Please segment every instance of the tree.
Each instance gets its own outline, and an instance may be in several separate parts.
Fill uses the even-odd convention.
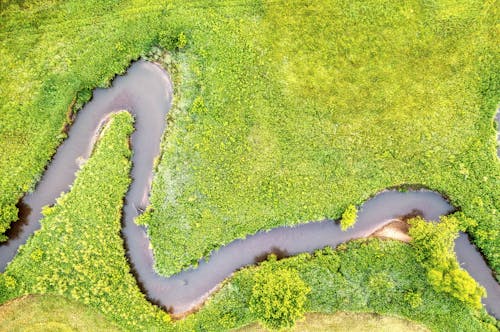
[[[485,291],[466,271],[461,269],[456,259],[454,252],[454,241],[457,236],[460,229],[464,229],[465,225],[475,224],[469,220],[463,220],[463,215],[458,214],[444,217],[443,217],[439,223],[431,222],[427,222],[419,217],[409,220],[410,227],[409,234],[412,238],[411,242],[416,254],[417,259],[427,271],[428,282],[437,290],[445,292],[475,308],[481,308],[481,297],[485,295]]]
[[[342,215],[340,222],[341,229],[344,231],[351,227],[355,224],[357,217],[357,209],[354,205],[350,204],[346,209]]]
[[[263,325],[270,329],[277,330],[285,328],[290,328],[295,325],[295,321],[303,318],[305,302],[310,289],[306,283],[301,279],[298,273],[295,269],[285,268],[281,268],[277,270],[271,270],[272,266],[263,266],[260,271],[255,274],[253,278],[254,284],[250,301],[250,310]]]

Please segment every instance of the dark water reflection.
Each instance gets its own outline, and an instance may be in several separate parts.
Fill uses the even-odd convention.
[[[439,194],[425,190],[402,192],[393,190],[382,192],[363,204],[355,226],[344,233],[336,222],[327,220],[290,227],[281,227],[249,236],[245,239],[234,241],[211,254],[210,261],[201,260],[197,269],[189,269],[169,278],[158,275],[154,270],[154,262],[149,240],[144,228],[134,223],[134,218],[140,214],[149,203],[148,196],[152,179],[153,162],[159,153],[159,145],[164,130],[165,118],[171,103],[172,87],[167,74],[155,64],[140,61],[133,64],[125,75],[116,78],[109,89],[95,89],[93,98],[78,115],[68,134],[68,138],[58,149],[56,155],[33,193],[25,196],[20,205],[20,221],[15,224],[9,234],[10,240],[0,246],[0,270],[4,270],[16,253],[19,246],[24,243],[30,235],[40,227],[41,210],[43,206],[53,204],[60,193],[68,190],[80,165],[89,155],[100,128],[108,115],[119,110],[126,109],[134,115],[136,129],[131,138],[133,151],[131,176],[133,180],[125,199],[122,232],[131,269],[136,277],[141,288],[151,301],[177,314],[189,311],[204,300],[223,280],[242,267],[254,264],[265,259],[270,252],[281,258],[304,252],[310,252],[328,246],[334,247],[346,241],[366,236],[386,224],[392,219],[420,215],[429,220],[434,220],[453,211],[453,207]],[[456,242],[456,252],[462,266],[488,290],[488,298],[483,301],[490,313],[500,318],[500,290],[487,264],[463,234]]]

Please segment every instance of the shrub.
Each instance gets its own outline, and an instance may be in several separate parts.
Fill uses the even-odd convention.
[[[171,27],[159,32],[157,38],[157,42],[159,46],[167,50],[173,51],[176,49],[180,49],[184,48],[187,44],[187,36],[183,33],[185,32],[181,32],[176,28]]]
[[[427,277],[429,282],[435,289],[449,294],[474,308],[481,308],[481,297],[485,296],[485,291],[466,271],[461,269],[456,259],[454,252],[454,241],[457,236],[459,228],[463,225],[463,221],[458,220],[461,215],[458,214],[453,216],[443,217],[439,223],[427,222],[419,217],[409,220],[411,227],[408,234],[412,237],[412,244],[415,250],[417,259],[427,271]]]
[[[270,269],[263,268],[257,273],[253,277],[254,284],[250,301],[250,309],[264,326],[270,329],[277,329],[290,328],[294,326],[296,320],[303,318],[304,310],[304,305],[306,301],[306,295],[311,291],[307,285],[300,277],[298,273],[295,269],[284,268],[273,271],[269,271]]]
[[[183,49],[187,44],[187,39],[186,35],[182,32],[178,35],[177,40],[176,47],[179,49]]]
[[[404,300],[414,309],[420,306],[422,303],[423,302],[421,294],[418,292],[412,291],[408,291],[408,292],[404,294]]]
[[[351,227],[355,224],[357,217],[357,209],[354,205],[350,204],[346,209],[342,215],[340,222],[341,229],[344,231]]]

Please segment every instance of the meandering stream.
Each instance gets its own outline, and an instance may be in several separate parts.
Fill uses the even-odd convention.
[[[243,240],[236,240],[212,253],[209,263],[202,259],[197,269],[189,269],[166,279],[154,271],[154,261],[148,238],[144,228],[135,224],[133,219],[149,204],[148,197],[151,186],[153,164],[160,151],[160,143],[165,127],[165,117],[170,107],[172,95],[172,85],[166,72],[155,64],[139,60],[131,66],[126,75],[115,78],[111,87],[107,89],[95,89],[93,98],[79,113],[76,120],[69,130],[68,137],[58,149],[53,159],[33,193],[26,195],[20,204],[20,221],[16,222],[8,234],[10,240],[0,245],[0,270],[3,271],[15,255],[20,245],[24,244],[29,236],[40,227],[41,211],[43,206],[53,204],[60,193],[68,190],[82,161],[88,158],[95,140],[104,121],[111,113],[125,109],[134,115],[136,129],[131,138],[133,151],[131,176],[133,180],[126,197],[123,213],[123,227],[122,231],[131,268],[142,289],[153,303],[163,306],[175,314],[185,313],[200,305],[220,283],[238,269],[264,259],[270,251],[285,256],[312,251],[328,246],[334,247],[341,243],[354,239],[367,236],[393,219],[410,214],[419,214],[429,220],[436,220],[440,217],[455,210],[440,194],[426,190],[404,192],[384,191],[364,203],[360,210],[356,226],[343,233],[336,222],[329,220],[304,224],[293,227],[281,227],[249,236]],[[500,286],[482,257],[464,233],[455,241],[455,248],[459,262],[488,292],[488,297],[482,301],[489,313],[500,319]]]

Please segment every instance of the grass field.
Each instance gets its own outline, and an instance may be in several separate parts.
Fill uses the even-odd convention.
[[[498,210],[500,166],[495,157],[493,116],[498,100],[498,50],[495,44],[495,5],[490,1],[399,3],[378,1],[358,3],[338,1],[320,3],[263,1],[173,2],[153,4],[139,1],[47,2],[31,5],[2,4],[0,37],[2,65],[0,69],[1,141],[10,142],[0,146],[0,227],[4,229],[17,217],[15,205],[20,196],[32,186],[62,137],[61,130],[71,101],[76,97],[76,108],[90,97],[90,88],[107,85],[112,76],[123,71],[129,63],[157,43],[171,47],[171,40],[184,31],[188,46],[173,56],[181,71],[177,92],[177,103],[163,147],[164,152],[155,181],[150,231],[157,259],[157,269],[166,275],[180,271],[222,244],[264,228],[339,216],[349,204],[358,204],[384,187],[416,182],[445,193],[470,216],[476,218],[480,225],[469,231],[496,271],[500,265]]]
[[[314,332],[322,332],[326,331],[337,332],[353,331],[362,332],[378,331],[383,332],[419,332],[428,331],[424,327],[402,319],[388,316],[382,316],[369,314],[349,313],[340,312],[332,315],[322,314],[308,314],[304,322],[299,322],[293,331]],[[258,325],[256,324],[240,329],[241,332],[251,332],[266,331]]]
[[[64,136],[61,130],[68,119],[68,110],[74,100],[76,109],[91,97],[91,89],[100,86],[105,87],[116,74],[124,71],[132,59],[137,58],[143,50],[148,49],[152,41],[151,21],[159,16],[162,5],[153,6],[138,2],[91,1],[83,3],[78,1],[53,1],[29,2],[3,1],[0,5],[0,59],[0,142],[9,142],[0,146],[0,237],[18,214],[15,205],[23,193],[32,189],[49,159]]]
[[[359,241],[340,246],[336,252],[328,248],[313,255],[305,254],[288,259],[263,263],[260,267],[247,268],[235,274],[199,312],[175,323],[171,321],[167,313],[147,302],[129,271],[120,234],[120,220],[124,194],[129,183],[130,155],[128,136],[132,130],[132,118],[127,112],[114,115],[102,134],[90,158],[79,172],[71,190],[59,198],[56,205],[45,210],[41,230],[33,235],[0,277],[0,303],[28,294],[61,295],[99,311],[107,321],[125,330],[218,331],[229,330],[253,323],[258,318],[248,309],[254,283],[253,276],[264,268],[267,275],[277,269],[285,268],[296,270],[302,280],[312,291],[307,297],[306,311],[332,313],[339,311],[374,312],[399,316],[421,323],[433,330],[480,331],[493,331],[495,321],[482,310],[475,309],[444,293],[435,291],[426,279],[426,269],[418,262],[416,250],[406,244],[382,240]],[[47,312],[40,312],[35,321],[45,322],[53,320]],[[18,312],[10,313],[5,320],[16,324]]]
[[[59,296],[46,296],[30,296],[17,299],[0,306],[0,330],[4,331],[19,332],[26,332],[30,331],[37,332],[50,332],[57,331],[61,332],[72,331],[108,331],[113,332],[120,331],[115,326],[107,322],[99,312],[89,308],[77,302],[71,301]]]
[[[495,154],[495,136],[492,118],[499,101],[498,7],[494,1],[411,1],[403,3],[388,1],[253,1],[243,0],[203,1],[55,1],[1,1],[0,8],[0,238],[17,215],[16,203],[23,194],[32,189],[63,136],[62,128],[90,97],[92,88],[107,86],[112,78],[156,44],[170,49],[177,93],[153,186],[151,212],[146,218],[155,253],[157,270],[167,276],[180,271],[224,244],[262,229],[340,216],[349,204],[357,205],[381,189],[401,184],[421,184],[443,193],[468,216],[478,222],[468,230],[496,273],[500,273],[500,165]],[[168,316],[145,301],[128,270],[119,233],[119,211],[128,182],[129,154],[126,138],[131,130],[131,119],[121,114],[68,194],[47,214],[40,232],[33,236],[4,274],[0,275],[0,302],[30,293],[61,294],[99,309],[108,320],[124,328],[225,329],[247,325],[255,320],[246,309],[252,268],[237,274],[203,310],[176,324],[168,323]],[[409,245],[387,244],[351,245],[340,253],[344,278],[315,260],[299,263],[301,257],[274,264],[293,264],[312,288],[308,310],[330,313],[340,310],[388,313],[425,323],[430,329],[486,330],[485,315],[431,289]],[[388,296],[369,290],[368,278],[387,277],[394,286]],[[406,292],[420,291],[424,304],[416,311],[401,300]],[[179,50],[179,34],[187,36],[187,45]],[[56,247],[52,239],[61,238]]]
[[[422,184],[448,195],[454,204],[479,222],[479,227],[470,230],[477,243],[496,270],[500,268],[499,226],[500,166],[495,156],[494,129],[492,119],[498,99],[498,73],[495,69],[493,3],[468,2],[461,4],[379,1],[357,3],[352,1],[282,2],[269,1],[257,6],[232,6],[221,3],[214,8],[175,7],[172,14],[181,18],[187,10],[191,16],[184,22],[189,39],[188,48],[176,57],[182,68],[181,109],[173,114],[153,192],[151,221],[149,225],[159,271],[166,275],[178,272],[221,245],[263,229],[326,218],[338,218],[349,204],[359,204],[383,188],[408,183]]]

